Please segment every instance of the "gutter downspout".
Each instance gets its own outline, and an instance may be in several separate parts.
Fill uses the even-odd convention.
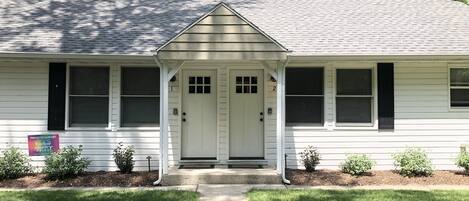
[[[291,183],[286,177],[286,167],[287,169],[285,162],[286,157],[285,154],[285,93],[285,77],[286,67],[288,64],[290,59],[287,54],[287,57],[285,61],[280,67],[280,68],[277,70],[282,72],[277,72],[278,78],[277,82],[280,84],[280,88],[276,90],[281,90],[281,102],[276,104],[282,104],[281,107],[280,115],[277,116],[281,118],[280,132],[281,150],[280,155],[281,153],[281,172],[282,182],[285,184],[291,184]]]
[[[161,122],[161,120],[160,123],[160,140],[159,147],[160,145],[159,158],[159,167],[158,180],[154,181],[153,184],[154,185],[156,186],[161,184],[163,175],[163,153],[164,145],[162,129],[161,129],[164,123],[164,121],[162,125]],[[167,81],[161,78],[163,78],[163,72],[166,72],[162,70],[164,67],[158,57],[157,53],[155,54],[154,55],[154,60],[160,69],[160,81]],[[163,115],[164,115],[162,111],[163,111],[163,103],[160,98],[160,121],[162,118],[163,120]],[[163,92],[163,85],[160,84],[160,92]]]

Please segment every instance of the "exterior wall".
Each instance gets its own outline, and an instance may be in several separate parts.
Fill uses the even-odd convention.
[[[332,63],[314,64],[304,63],[300,64],[293,62],[291,66],[325,66],[325,104],[326,124],[324,128],[286,127],[286,152],[288,156],[288,168],[303,168],[299,161],[299,153],[308,145],[318,146],[322,159],[319,168],[337,169],[340,162],[346,158],[346,154],[355,153],[362,153],[368,155],[377,162],[376,169],[393,169],[392,154],[400,151],[408,147],[419,147],[425,149],[437,169],[456,169],[454,162],[459,150],[460,145],[469,143],[469,111],[450,111],[449,106],[448,73],[448,62],[395,62],[395,128],[393,132],[386,131],[378,132],[376,128],[342,128],[334,127],[334,97],[333,76],[334,68],[346,65],[336,62]],[[356,63],[356,65],[369,66],[373,63]]]
[[[375,127],[363,128],[339,128],[334,126],[334,68],[346,66],[373,66],[377,62],[357,63],[328,62],[324,63],[304,62],[297,62],[293,60],[289,66],[316,67],[325,67],[325,127],[286,127],[286,152],[288,156],[288,168],[302,168],[298,154],[308,145],[317,146],[322,155],[322,160],[319,168],[336,168],[339,163],[345,159],[347,153],[366,153],[376,160],[378,169],[392,169],[393,161],[391,155],[407,147],[421,147],[427,150],[437,169],[455,169],[454,160],[458,153],[460,144],[469,144],[469,112],[449,110],[448,62],[395,62],[395,132],[378,132]],[[0,151],[12,145],[27,150],[27,135],[48,133],[47,122],[48,62],[0,62],[0,139]],[[85,156],[93,160],[90,170],[115,170],[112,154],[112,150],[118,142],[136,146],[136,170],[143,170],[147,168],[146,156],[152,156],[152,168],[157,170],[159,150],[159,129],[148,130],[138,129],[129,130],[119,129],[120,87],[120,64],[111,64],[111,130],[83,130],[60,132],[53,132],[60,134],[61,146],[74,145],[83,145]],[[181,69],[194,68],[216,69],[218,77],[218,159],[220,163],[227,162],[229,155],[229,110],[229,94],[228,87],[229,71],[233,69],[254,68],[263,69],[262,65],[253,62],[235,63],[206,63],[188,62]],[[276,83],[270,81],[268,72],[264,69],[264,95],[265,101],[264,110],[266,114],[269,107],[273,109],[273,115],[265,115],[265,158],[271,165],[275,165],[276,155],[276,93],[273,89]],[[170,82],[169,104],[170,114],[169,165],[178,164],[180,156],[180,148],[181,126],[180,117],[172,114],[173,107],[181,111],[181,91],[182,82],[178,73],[176,82]],[[42,167],[43,157],[32,157],[33,165]]]
[[[101,170],[116,170],[112,155],[112,150],[120,141],[128,145],[134,145],[136,152],[134,157],[136,162],[135,167],[136,170],[147,170],[147,155],[152,157],[151,169],[157,169],[158,161],[159,130],[119,130],[117,126],[119,123],[119,115],[120,71],[118,65],[111,64],[111,77],[112,82],[111,87],[111,118],[112,130],[91,130],[87,131],[83,130],[60,132],[47,132],[48,93],[48,63],[28,62],[17,63],[11,62],[0,62],[0,151],[11,146],[19,147],[27,153],[27,135],[36,134],[54,133],[60,135],[60,147],[71,145],[75,146],[83,145],[83,152],[85,156],[92,160],[90,171]],[[33,166],[41,168],[43,164],[44,157],[31,157]]]

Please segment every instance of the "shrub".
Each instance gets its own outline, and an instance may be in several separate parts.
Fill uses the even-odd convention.
[[[28,156],[21,152],[21,150],[17,148],[13,147],[11,147],[3,152],[3,157],[0,158],[0,180],[7,179],[15,179],[23,176],[30,172],[31,172],[31,167],[29,163],[30,160]]]
[[[344,173],[348,173],[352,175],[362,175],[367,172],[371,170],[375,164],[376,163],[367,156],[368,155],[360,154],[354,154],[347,156],[347,159],[340,165],[342,170]]]
[[[456,165],[459,167],[463,168],[465,171],[467,175],[469,172],[469,153],[467,152],[461,152],[458,156],[456,161]]]
[[[469,5],[469,0],[455,0],[463,3],[464,3]]]
[[[90,164],[91,162],[86,158],[82,157],[82,147],[81,145],[77,148],[70,146],[66,147],[62,149],[58,152],[46,157],[45,164],[46,165],[43,171],[47,176],[48,179],[63,179],[75,177],[83,173]]]
[[[135,151],[134,150],[133,146],[124,146],[122,142],[118,144],[118,146],[114,149],[113,154],[114,160],[117,166],[120,170],[122,173],[126,173],[127,174],[132,172],[134,166],[133,155]]]
[[[311,172],[315,171],[316,166],[321,162],[319,162],[320,158],[320,155],[316,148],[312,146],[308,146],[304,151],[300,153],[302,163],[303,163],[306,169],[306,171]]]
[[[396,154],[392,157],[395,159],[394,165],[401,175],[410,177],[417,176],[430,176],[433,172],[431,161],[424,150],[416,148],[407,148],[404,152]]]

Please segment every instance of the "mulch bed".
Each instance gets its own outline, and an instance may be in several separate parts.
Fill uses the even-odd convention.
[[[323,186],[330,186],[334,185],[343,186],[357,186],[380,185],[469,185],[469,175],[466,175],[458,171],[435,171],[433,175],[429,177],[404,177],[393,171],[374,171],[366,175],[360,176],[352,176],[339,171],[325,170],[320,170],[310,173],[303,170],[287,170],[287,177],[293,184],[298,185]]]
[[[13,180],[8,180],[0,181],[0,188],[24,188],[47,187],[135,187],[152,186],[152,183],[158,179],[158,171],[153,171],[151,172],[136,172],[129,174],[123,174],[119,172],[88,172],[76,178],[68,179],[61,181],[50,181],[46,179],[44,174],[34,174],[17,179]]]

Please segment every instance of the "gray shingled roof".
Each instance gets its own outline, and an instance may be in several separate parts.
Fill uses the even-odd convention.
[[[469,6],[450,0],[234,0],[224,1],[291,51],[293,55],[469,55]],[[100,1],[86,0],[46,0],[37,2],[32,0],[1,0],[0,5],[0,52],[32,52],[148,55],[166,41],[173,37],[184,28],[208,11],[220,1],[216,0],[115,0]]]

